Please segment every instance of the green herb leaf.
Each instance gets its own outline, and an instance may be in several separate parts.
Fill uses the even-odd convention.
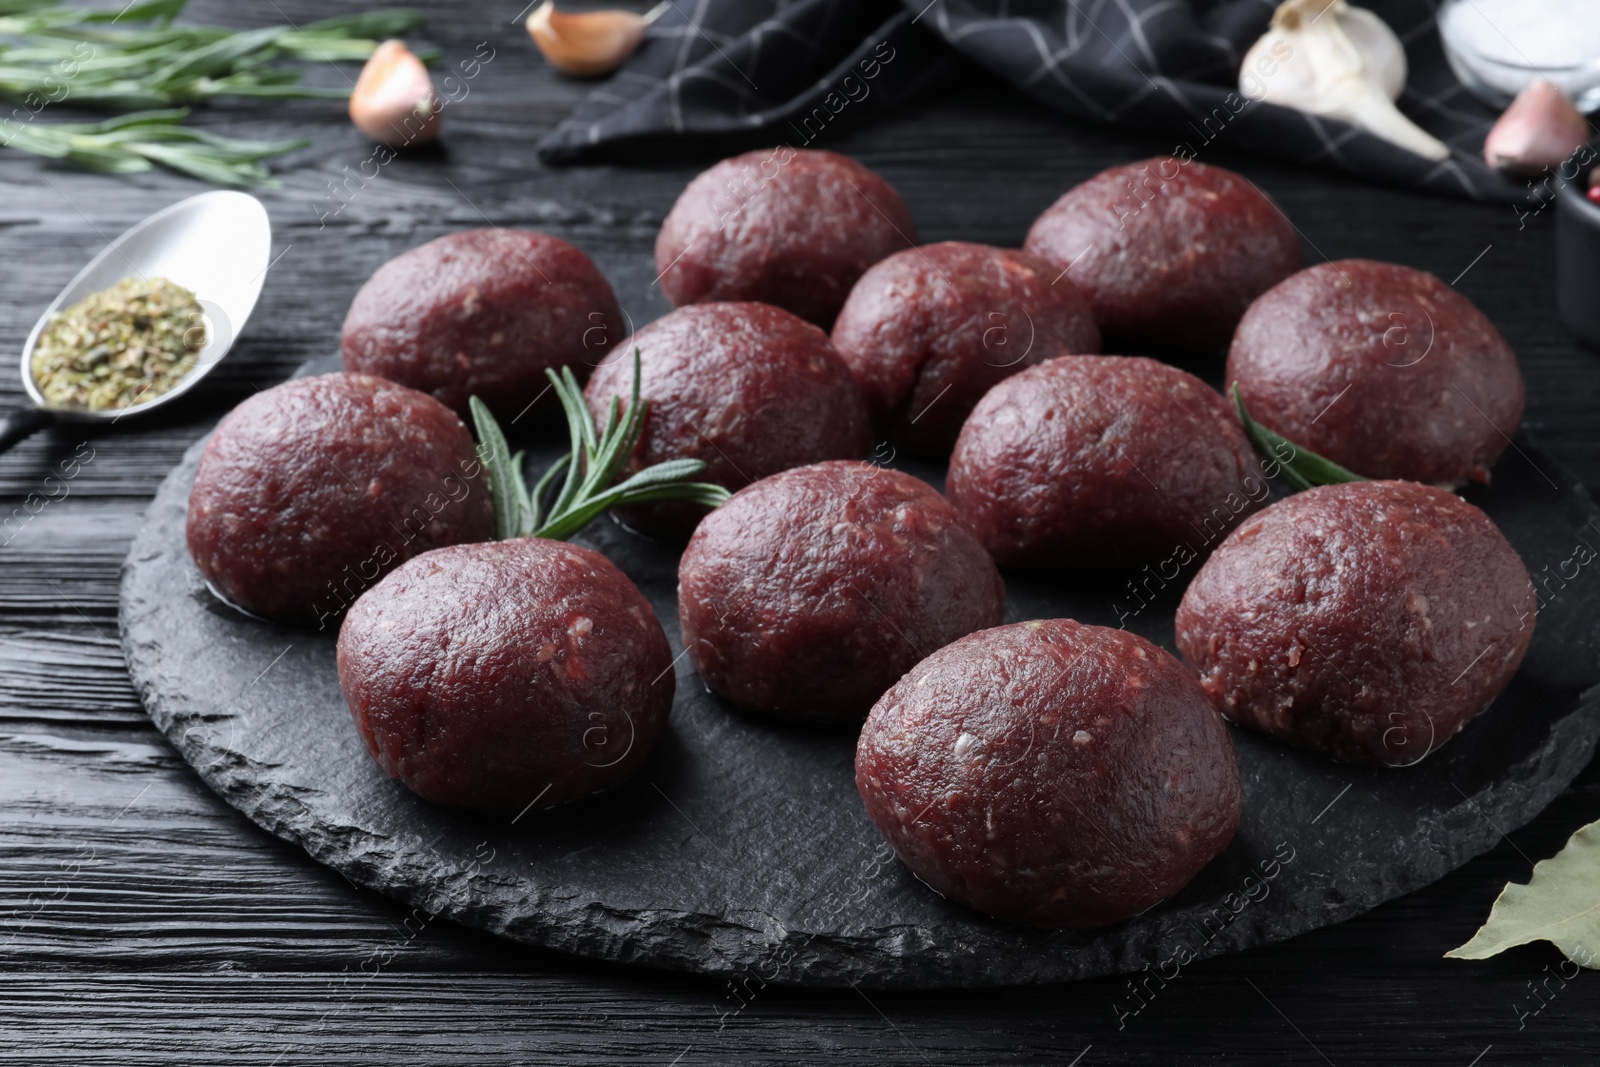
[[[522,456],[513,457],[501,429],[486,405],[477,396],[469,398],[469,405],[479,440],[478,455],[487,469],[495,520],[495,539],[503,540],[526,535],[524,528],[524,494],[521,475],[516,469],[516,462]]]
[[[81,15],[84,22],[136,22],[159,20],[163,23],[170,23],[186,6],[187,0],[147,0],[147,2],[128,5],[120,9],[82,11]],[[37,6],[44,7],[49,5],[41,1]]]
[[[640,352],[634,349],[630,399],[624,413],[621,397],[612,397],[604,424],[598,427],[570,368],[546,372],[568,423],[570,452],[553,463],[529,492],[522,471],[523,453],[511,456],[501,428],[480,398],[471,397],[469,404],[479,441],[479,453],[489,473],[498,540],[527,535],[566,540],[607,510],[617,506],[682,500],[715,508],[732,495],[722,486],[687,480],[704,470],[705,462],[687,457],[661,462],[619,481],[642,433],[648,401],[640,397]],[[551,494],[559,481],[561,489]]]
[[[273,26],[238,33],[176,55],[164,66],[152,75],[151,83],[157,89],[171,89],[198,77],[215,75],[231,70],[236,62],[276,43],[290,28],[286,26]]]
[[[386,38],[402,36],[420,25],[424,19],[420,11],[405,7],[367,12],[361,12],[332,17],[307,24],[301,29],[305,35],[339,38]]]
[[[1269,461],[1296,490],[1304,490],[1318,485],[1337,484],[1366,480],[1361,476],[1318,455],[1253,420],[1243,402],[1238,382],[1234,382],[1231,391],[1238,417],[1247,436],[1261,457]]]
[[[700,472],[705,466],[703,461],[687,458],[664,461],[640,471],[616,486],[616,491],[622,492],[638,489],[652,488],[657,486],[678,482]]]
[[[1578,829],[1558,854],[1535,865],[1528,884],[1508,883],[1494,903],[1487,921],[1467,943],[1444,954],[1447,958],[1484,959],[1515,946],[1538,940],[1550,941],[1571,961],[1588,969],[1600,969],[1600,820]]]
[[[529,506],[531,510],[531,528],[536,529],[543,527],[541,504],[549,494],[550,487],[563,475],[571,459],[570,453],[553,462],[536,484],[529,497]]]

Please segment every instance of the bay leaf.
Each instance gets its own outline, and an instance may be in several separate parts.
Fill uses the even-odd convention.
[[[1600,969],[1600,820],[1578,829],[1558,854],[1535,865],[1528,884],[1508,883],[1494,903],[1487,921],[1467,943],[1444,954],[1448,958],[1485,959],[1512,947],[1538,940],[1550,941],[1571,961],[1588,969]]]

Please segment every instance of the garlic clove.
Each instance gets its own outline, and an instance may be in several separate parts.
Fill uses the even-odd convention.
[[[1484,145],[1484,157],[1489,164],[1506,173],[1521,176],[1535,175],[1547,168],[1556,168],[1589,141],[1590,131],[1588,123],[1564,91],[1547,80],[1536,79],[1524,88],[1490,130]]]
[[[1408,70],[1404,47],[1397,36],[1379,15],[1369,10],[1346,6],[1343,12],[1337,16],[1339,24],[1363,58],[1369,71],[1375,74],[1387,97],[1392,101],[1397,100],[1405,86]]]
[[[372,140],[395,148],[416,146],[431,141],[439,134],[442,104],[434,91],[426,66],[399,40],[389,40],[382,43],[369,58],[362,70],[349,100],[349,114],[354,124]]]
[[[545,0],[527,17],[526,27],[534,43],[552,66],[566,74],[583,77],[607,74],[617,69],[638,48],[646,29],[670,4],[663,2],[644,15],[622,10],[602,10],[583,12],[562,12],[555,8],[554,0]]]
[[[1247,96],[1350,123],[1425,158],[1440,160],[1449,157],[1450,149],[1402,115],[1392,102],[1404,85],[1404,50],[1391,30],[1375,16],[1369,19],[1341,0],[1286,0],[1277,7],[1270,30],[1248,51],[1241,69],[1240,88]]]

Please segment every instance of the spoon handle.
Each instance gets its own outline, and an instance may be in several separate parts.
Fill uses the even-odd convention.
[[[15,444],[38,430],[55,423],[53,414],[39,408],[28,406],[0,416],[0,452],[7,451]]]

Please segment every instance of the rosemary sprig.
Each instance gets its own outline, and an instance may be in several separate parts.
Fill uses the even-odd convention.
[[[121,10],[61,7],[58,0],[0,0],[0,98],[25,106],[0,121],[0,144],[108,173],[133,173],[157,163],[223,185],[271,184],[262,161],[304,146],[304,141],[241,141],[179,127],[185,107],[223,97],[279,99],[345,99],[349,90],[301,85],[301,69],[276,63],[281,58],[301,62],[364,61],[384,38],[402,35],[420,24],[420,14],[403,8],[329,18],[297,28],[287,25],[240,31],[210,26],[172,25],[187,0],[146,0]],[[47,105],[138,112],[112,124],[42,122],[35,116]],[[436,55],[422,50],[425,62]]]
[[[1243,429],[1258,453],[1265,459],[1276,465],[1284,478],[1297,490],[1305,490],[1317,485],[1336,484],[1366,480],[1361,476],[1312,452],[1253,420],[1244,405],[1238,382],[1233,382],[1231,394]]]
[[[571,369],[546,372],[567,419],[571,446],[568,454],[553,462],[530,492],[523,477],[524,452],[511,453],[501,428],[485,404],[476,395],[468,401],[479,439],[479,454],[488,470],[498,539],[532,536],[561,540],[574,535],[596,517],[613,507],[667,501],[688,501],[714,508],[728,499],[731,493],[721,486],[688,480],[706,467],[698,458],[661,461],[618,482],[640,437],[650,401],[640,398],[640,352],[634,349],[631,395],[624,412],[622,397],[613,396],[603,424],[597,427]]]
[[[150,170],[155,163],[222,185],[240,186],[273,184],[263,160],[306,146],[306,140],[264,141],[234,139],[180,125],[188,109],[137,112],[96,123],[24,124],[9,128],[0,124],[0,143],[45,157],[66,160],[101,173],[124,174]]]

